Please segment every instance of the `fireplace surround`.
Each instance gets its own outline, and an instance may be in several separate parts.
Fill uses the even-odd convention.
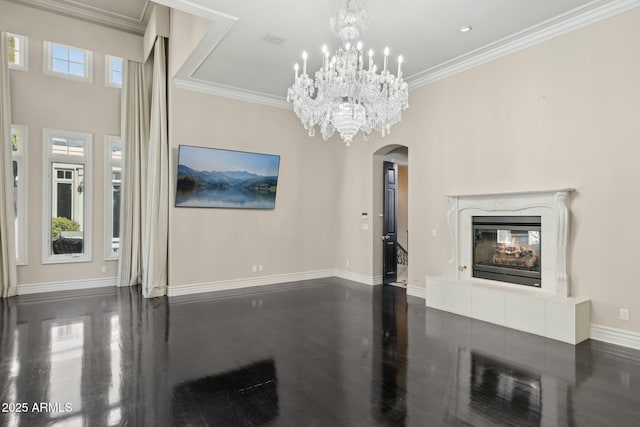
[[[567,251],[568,233],[570,228],[568,204],[572,189],[565,189],[546,192],[532,192],[474,195],[448,196],[449,206],[448,217],[449,233],[452,241],[449,274],[450,278],[479,281],[483,279],[473,277],[474,237],[473,218],[483,216],[495,217],[498,221],[503,217],[508,217],[505,221],[518,217],[540,217],[540,281],[532,283],[540,293],[566,297],[570,296],[570,283],[567,271]],[[512,289],[515,285],[504,280],[497,281]],[[496,282],[495,277],[491,282]]]
[[[448,270],[443,276],[426,276],[425,299],[427,306],[573,344],[578,343],[588,338],[590,333],[590,299],[571,296],[570,283],[567,267],[570,220],[569,205],[572,189],[513,193],[447,196],[449,204],[448,218],[451,252]],[[510,267],[491,277],[477,277],[483,263]],[[512,276],[513,270],[530,271],[519,276],[529,276],[532,269],[538,277],[524,279],[530,283],[515,283],[511,280],[505,280],[507,275]],[[488,247],[478,249],[477,238]]]

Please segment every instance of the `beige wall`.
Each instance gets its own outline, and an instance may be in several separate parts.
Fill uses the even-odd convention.
[[[104,64],[106,54],[137,60],[142,58],[142,38],[129,34],[0,0],[0,29],[29,37],[29,72],[11,70],[12,123],[28,126],[28,181],[28,266],[18,266],[18,284],[30,284],[115,277],[118,263],[104,260],[104,215],[103,211],[104,183],[104,135],[120,135],[120,90],[105,87]],[[93,261],[85,263],[42,265],[42,131],[44,127],[89,132],[93,134],[93,247]],[[42,75],[42,40],[48,40],[94,51],[94,67],[93,84]],[[103,265],[107,267],[107,272],[100,271]]]
[[[170,285],[193,284],[303,272],[333,268],[334,228],[334,192],[336,180],[333,167],[334,145],[325,143],[318,137],[310,139],[291,111],[249,103],[178,89],[171,85],[170,96],[171,185],[170,218]],[[281,155],[275,210],[208,209],[204,208],[174,208],[178,146],[182,144]],[[188,19],[174,19],[172,23],[172,33],[170,47],[170,63],[179,65],[181,53],[174,52],[175,47],[187,44],[191,38]],[[264,271],[252,273],[251,265],[264,265]]]
[[[170,120],[171,162],[170,241],[170,285],[191,284],[302,272],[333,268],[334,187],[336,183],[332,167],[333,152],[332,145],[309,139],[291,111],[231,100],[173,88],[169,96],[173,114]],[[275,210],[208,209],[204,208],[174,208],[177,159],[177,147],[181,144],[281,155]],[[264,272],[253,273],[250,266],[264,264]]]
[[[426,276],[445,273],[450,251],[446,220],[447,205],[445,195],[553,189],[572,187],[576,189],[571,206],[572,227],[569,265],[573,294],[592,298],[592,323],[640,332],[640,281],[637,274],[636,247],[640,237],[640,229],[633,224],[640,209],[638,193],[640,146],[640,60],[637,43],[640,38],[640,9],[629,12],[413,91],[410,97],[411,107],[405,113],[402,121],[387,138],[374,137],[367,143],[354,143],[341,166],[345,181],[353,181],[337,218],[347,218],[363,208],[357,201],[373,189],[372,153],[387,144],[409,145],[409,224],[411,247],[410,286],[423,287]],[[342,256],[370,251],[371,244],[377,245],[376,239],[364,242],[338,234],[336,246],[345,252]],[[375,274],[376,257],[371,263],[359,266],[361,274]],[[618,311],[620,307],[630,308],[630,321],[618,320]],[[432,238],[431,229],[436,229],[439,235]]]

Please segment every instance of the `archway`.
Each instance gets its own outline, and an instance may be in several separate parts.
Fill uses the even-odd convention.
[[[372,261],[373,273],[377,283],[383,283],[384,278],[383,269],[383,250],[385,209],[384,202],[384,180],[383,168],[386,161],[397,165],[398,184],[397,189],[396,231],[397,277],[393,283],[402,286],[406,286],[408,282],[409,272],[408,254],[409,250],[408,217],[408,195],[409,151],[407,146],[398,144],[391,144],[380,148],[374,152],[372,157],[373,165],[373,198],[373,216],[374,216],[372,237],[373,241]]]

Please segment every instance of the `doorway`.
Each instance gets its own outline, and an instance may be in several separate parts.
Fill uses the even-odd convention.
[[[408,147],[397,145],[383,147],[374,154],[374,200],[375,206],[380,206],[379,217],[374,234],[374,270],[379,273],[380,283],[406,287],[408,283],[409,271],[409,244],[408,221],[408,207],[409,203],[408,180],[409,167],[408,162]]]

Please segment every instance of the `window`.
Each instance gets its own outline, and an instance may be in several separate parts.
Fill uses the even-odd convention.
[[[44,54],[44,59],[43,61],[45,74],[61,77],[88,82],[92,82],[92,52],[87,50],[72,47],[45,41],[43,50]]]
[[[105,74],[106,76],[106,86],[111,87],[121,88],[123,80],[123,72],[124,62],[122,58],[117,57],[109,55],[106,55],[106,62],[105,60],[106,68]]]
[[[43,263],[78,262],[91,261],[91,161],[92,135],[88,133],[51,129],[43,129],[44,144],[43,157]]]
[[[7,45],[9,68],[24,71],[28,71],[28,37],[16,34],[8,33],[7,36]]]
[[[28,216],[27,209],[27,179],[28,175],[27,170],[27,126],[12,125],[11,129],[12,151],[13,175],[13,186],[15,221],[15,227],[16,259],[18,265],[26,265],[27,261],[27,220]]]
[[[119,253],[120,217],[120,210],[122,179],[122,138],[113,136],[106,136],[105,141],[105,157],[106,161],[105,166],[106,175],[105,180],[105,198],[104,202],[105,210],[105,260],[117,260]]]

